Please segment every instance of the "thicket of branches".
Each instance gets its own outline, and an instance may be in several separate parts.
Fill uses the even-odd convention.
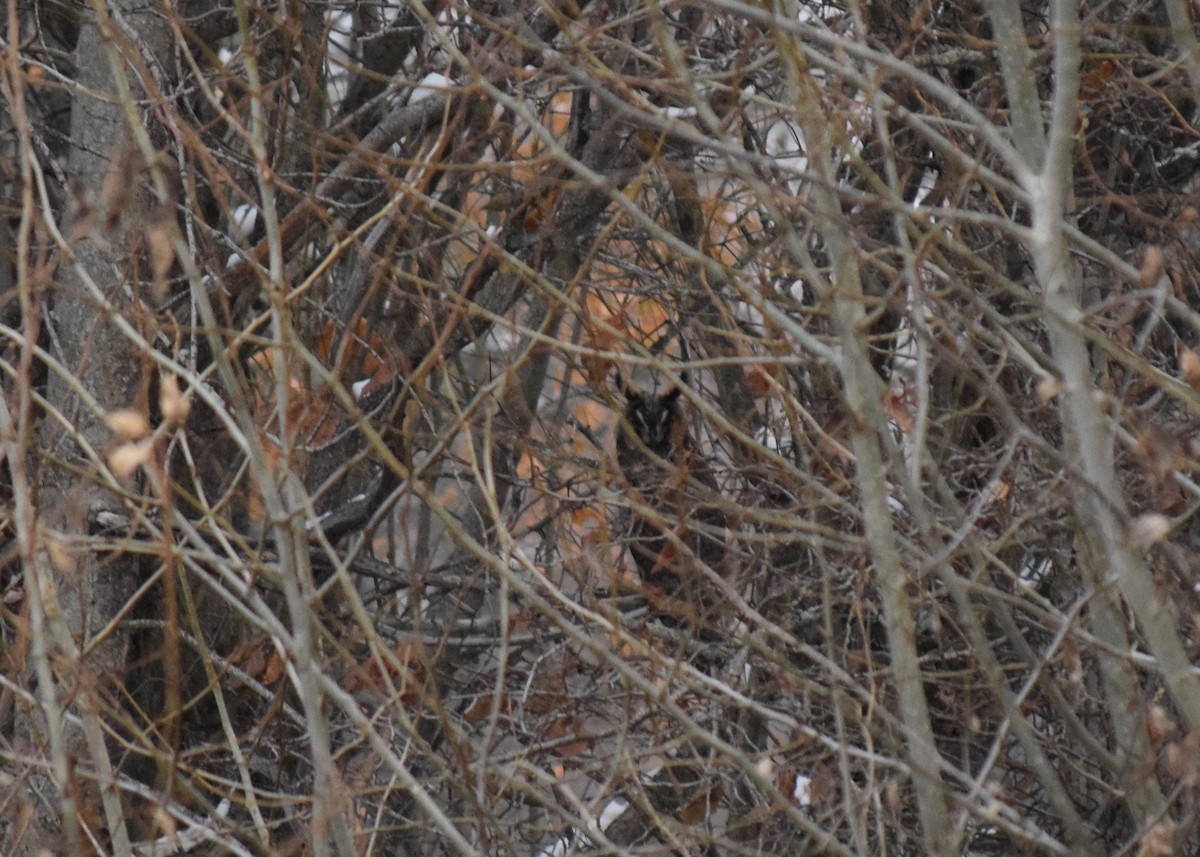
[[[665,2],[201,2],[8,0],[0,120],[0,851],[6,854],[687,854],[1165,854],[1195,852],[1200,761],[1199,570],[1200,283],[1196,280],[1199,44],[1184,0],[949,3]]]

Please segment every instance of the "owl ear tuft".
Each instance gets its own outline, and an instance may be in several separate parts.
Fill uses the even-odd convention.
[[[618,389],[628,402],[633,403],[637,403],[642,401],[642,394],[632,383],[626,382],[619,368],[614,370],[616,385]]]

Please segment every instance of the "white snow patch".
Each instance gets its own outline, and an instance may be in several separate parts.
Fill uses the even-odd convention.
[[[434,72],[426,75],[414,89],[409,103],[414,103],[440,94],[454,84],[446,75]]]
[[[811,786],[812,782],[811,778],[802,774],[796,774],[792,797],[800,806],[808,806],[812,804]]]
[[[247,240],[255,228],[259,212],[257,206],[247,203],[236,207],[231,216],[231,226],[234,232],[234,237],[241,242]]]

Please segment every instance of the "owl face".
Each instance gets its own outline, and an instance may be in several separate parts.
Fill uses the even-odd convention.
[[[626,400],[625,419],[633,433],[653,454],[665,459],[670,458],[680,440],[683,416],[679,406],[680,388],[676,387],[661,396],[647,396],[631,389],[625,390]]]

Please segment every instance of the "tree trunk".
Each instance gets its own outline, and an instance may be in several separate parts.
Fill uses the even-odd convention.
[[[130,848],[122,811],[108,780],[114,774],[96,716],[106,697],[125,684],[130,632],[118,624],[106,627],[129,609],[143,576],[141,558],[134,552],[91,550],[88,537],[103,534],[117,540],[130,514],[106,472],[105,455],[123,442],[106,424],[105,416],[118,408],[147,412],[147,377],[136,345],[121,327],[139,324],[143,278],[149,269],[144,231],[155,203],[138,138],[149,145],[145,127],[131,129],[145,96],[138,82],[148,63],[157,69],[170,41],[166,20],[141,3],[122,0],[85,14],[75,54],[79,88],[72,105],[69,174],[73,183],[74,210],[69,252],[60,263],[44,322],[54,360],[46,387],[49,418],[43,421],[42,448],[50,453],[35,478],[40,486],[39,518],[56,546],[54,566],[44,561],[35,564],[40,581],[32,609],[45,623],[54,644],[34,666],[54,664],[39,680],[52,675],[52,687],[38,685],[43,709],[28,720],[25,738],[35,746],[49,744],[55,757],[50,788],[34,790],[46,800],[37,811],[45,836],[25,840],[32,849],[52,843],[56,826],[62,842],[55,853],[86,853],[78,826],[103,817],[100,838],[117,854]],[[82,726],[67,726],[70,713],[79,715]],[[122,71],[113,74],[119,56]]]

